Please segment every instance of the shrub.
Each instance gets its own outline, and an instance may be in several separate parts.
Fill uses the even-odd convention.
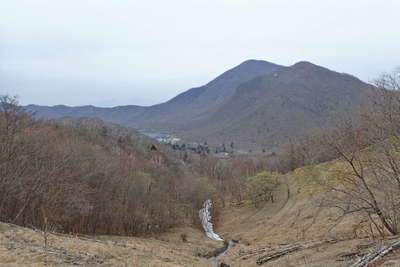
[[[248,178],[246,183],[248,195],[255,207],[257,207],[259,202],[264,201],[269,201],[274,202],[274,193],[277,188],[279,184],[279,180],[280,174],[276,172],[271,172],[263,171],[254,176]]]

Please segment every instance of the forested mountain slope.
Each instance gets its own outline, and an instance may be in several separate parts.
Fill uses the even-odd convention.
[[[195,140],[204,137],[210,142],[223,142],[227,144],[234,141],[237,147],[259,149],[272,149],[286,142],[291,138],[302,135],[308,131],[331,126],[337,117],[347,114],[357,107],[366,99],[371,86],[350,75],[338,73],[307,62],[300,62],[292,66],[272,73],[258,77],[239,86],[234,96],[217,111],[214,116],[198,127],[184,133],[189,137]]]
[[[336,72],[307,62],[301,62],[289,67],[284,67],[264,61],[249,60],[226,72],[204,86],[190,89],[167,102],[149,107],[131,106],[123,106],[111,108],[99,108],[91,106],[75,107],[60,106],[46,107],[31,105],[26,107],[29,111],[33,111],[37,117],[54,118],[60,118],[65,116],[97,118],[151,132],[168,132],[187,141],[200,142],[207,142],[213,145],[234,143],[236,148],[246,150],[251,149],[259,151],[264,150],[273,150],[285,143],[291,138],[301,135],[310,130],[330,126],[335,117],[348,112],[359,105],[366,97],[371,86],[350,75]]]

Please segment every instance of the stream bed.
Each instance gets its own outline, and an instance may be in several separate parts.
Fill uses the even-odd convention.
[[[206,258],[212,267],[230,267],[226,264],[217,260],[217,257],[223,255],[233,247],[238,241],[233,240],[225,241],[217,234],[214,231],[212,222],[212,218],[210,209],[212,208],[212,202],[210,199],[203,202],[203,208],[199,210],[199,214],[200,220],[206,235],[211,239],[218,241],[223,241],[225,245],[221,248],[216,249],[216,250],[205,255],[202,257]]]

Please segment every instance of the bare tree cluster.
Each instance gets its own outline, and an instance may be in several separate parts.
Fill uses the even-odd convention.
[[[376,81],[376,89],[371,95],[370,105],[362,111],[358,120],[346,120],[333,131],[324,136],[325,143],[329,146],[331,150],[338,154],[345,164],[343,169],[338,171],[334,181],[325,181],[324,184],[331,192],[324,201],[326,205],[340,210],[343,216],[350,214],[359,214],[369,221],[376,232],[383,236],[387,234],[395,235],[400,233],[400,91],[400,72],[396,71],[392,74],[385,75]]]
[[[182,166],[163,149],[151,150],[145,145],[138,142],[138,138],[127,134],[118,136],[112,128],[89,121],[85,123],[80,122],[72,127],[67,127],[61,123],[34,120],[19,107],[15,98],[3,95],[0,99],[0,221],[47,229],[47,225],[52,224],[59,232],[94,234],[140,235],[163,231],[175,225],[189,221],[197,220],[197,209],[209,195],[207,187],[201,186],[198,178]]]

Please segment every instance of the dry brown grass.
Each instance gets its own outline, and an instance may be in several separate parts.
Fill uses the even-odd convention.
[[[243,259],[243,255],[251,251],[277,247],[281,244],[306,244],[312,241],[335,239],[336,243],[326,243],[304,248],[267,263],[262,266],[346,266],[355,260],[356,256],[342,257],[342,254],[351,252],[366,253],[369,247],[361,249],[357,246],[371,243],[367,236],[361,232],[355,238],[355,231],[361,219],[355,216],[346,218],[340,221],[333,220],[339,215],[333,210],[326,209],[321,210],[317,203],[323,192],[319,186],[313,183],[312,175],[332,179],[335,174],[332,170],[341,165],[337,162],[327,164],[319,165],[315,168],[305,167],[285,176],[276,196],[275,203],[266,203],[263,207],[256,209],[250,203],[239,206],[229,205],[222,210],[215,229],[224,239],[239,239],[241,243],[217,259],[233,266],[257,266],[256,261],[262,254]],[[205,237],[201,230],[188,227],[175,229],[154,238],[144,238],[109,236],[77,237],[52,234],[49,239],[49,252],[45,251],[41,232],[6,224],[0,224],[0,265],[7,266],[69,266],[75,264],[86,266],[102,265],[107,266],[209,266],[208,261],[198,256],[222,246],[221,242],[216,242]],[[382,266],[399,266],[400,256],[395,252],[382,262]],[[183,243],[181,235],[187,236],[187,241]]]
[[[356,216],[347,217],[341,220],[335,221],[339,214],[334,210],[319,208],[319,199],[324,193],[322,188],[313,181],[312,176],[316,175],[320,178],[334,180],[335,169],[342,167],[341,162],[335,161],[330,163],[326,163],[313,167],[307,167],[299,169],[285,176],[284,180],[286,186],[281,187],[275,203],[267,203],[262,209],[256,209],[249,204],[240,206],[230,206],[221,212],[220,220],[215,230],[223,236],[241,240],[250,245],[240,244],[219,259],[233,266],[257,266],[256,261],[262,254],[253,256],[246,259],[242,259],[243,254],[250,251],[270,246],[272,247],[282,243],[293,244],[317,240],[334,239],[339,241],[333,244],[325,244],[312,248],[299,250],[288,255],[264,264],[263,266],[346,266],[355,260],[356,256],[350,257],[341,257],[341,253],[356,252],[364,253],[356,246],[371,242],[366,234],[358,229],[360,218]]]
[[[72,266],[78,264],[82,266],[192,266],[209,266],[206,260],[198,257],[198,253],[205,253],[222,245],[218,242],[214,242],[206,238],[200,230],[189,228],[181,228],[162,235],[157,238],[142,238],[107,236],[97,236],[96,238],[86,237],[77,237],[54,234],[50,235],[49,240],[49,250],[45,252],[43,238],[41,232],[7,224],[0,224],[0,266]],[[180,237],[180,233],[185,233],[188,237],[188,241],[183,243]]]

